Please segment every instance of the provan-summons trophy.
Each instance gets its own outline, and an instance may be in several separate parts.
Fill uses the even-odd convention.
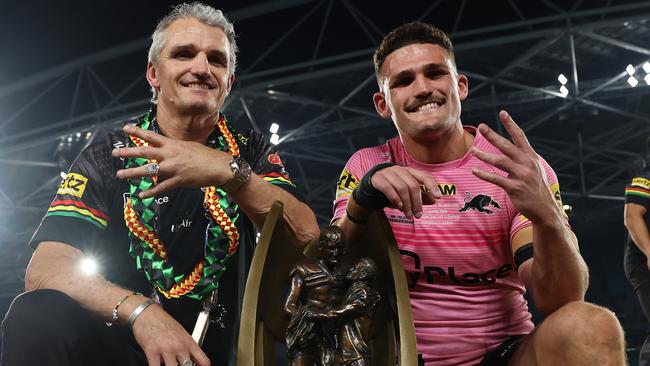
[[[336,225],[322,229],[319,237],[310,243],[304,252],[288,243],[286,231],[280,221],[282,216],[282,203],[276,202],[265,223],[253,258],[244,296],[238,348],[238,366],[255,366],[287,365],[296,366],[326,366],[417,365],[414,330],[404,269],[389,225],[384,216],[371,215],[365,235],[346,249],[342,231]]]

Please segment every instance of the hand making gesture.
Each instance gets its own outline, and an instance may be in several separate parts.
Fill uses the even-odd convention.
[[[512,139],[512,142],[501,136],[484,124],[480,124],[478,128],[481,134],[492,144],[504,154],[502,155],[488,153],[472,146],[472,153],[479,159],[507,173],[507,177],[480,169],[474,168],[472,173],[481,179],[497,185],[505,190],[512,202],[519,212],[528,218],[534,223],[541,224],[549,222],[562,213],[557,205],[552,193],[544,170],[537,154],[531,146],[523,130],[517,125],[506,111],[502,110],[499,114],[499,118]]]
[[[151,175],[158,175],[165,179],[159,181],[157,185],[141,193],[141,198],[151,197],[180,186],[197,188],[223,184],[227,179],[230,169],[228,163],[231,157],[228,153],[210,148],[199,143],[168,138],[155,132],[142,129],[134,125],[126,125],[123,129],[126,134],[139,138],[148,142],[150,146],[130,147],[120,148],[113,150],[112,156],[123,158],[143,158],[157,161],[140,167],[117,170],[117,178],[126,179]]]

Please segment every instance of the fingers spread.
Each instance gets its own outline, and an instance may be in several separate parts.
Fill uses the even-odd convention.
[[[508,192],[511,185],[509,179],[499,175],[492,173],[486,171],[478,168],[473,168],[472,173],[479,178],[483,180],[494,184],[499,186]]]
[[[516,161],[520,154],[520,150],[514,144],[504,137],[500,135],[493,130],[488,126],[483,123],[479,125],[478,129],[485,139],[493,145],[503,153],[503,154]]]
[[[147,146],[140,147],[129,147],[117,148],[112,151],[112,156],[120,158],[143,158],[151,160],[162,160],[161,151],[155,147]]]
[[[515,171],[515,165],[513,161],[508,158],[504,156],[485,152],[473,146],[471,149],[472,154],[481,160],[501,170],[511,174]]]
[[[175,177],[170,177],[170,178],[159,182],[158,184],[147,190],[143,191],[139,195],[141,199],[153,197],[158,195],[164,192],[172,189],[180,185],[179,183],[179,179]]]
[[[133,124],[128,124],[123,127],[123,131],[128,134],[133,136],[138,137],[146,141],[150,144],[155,146],[159,146],[163,145],[167,138],[155,132],[142,129]]]
[[[508,112],[502,109],[499,113],[499,117],[502,123],[511,137],[515,145],[529,153],[532,149],[526,136],[523,130],[517,125]]]
[[[121,169],[116,172],[116,177],[120,179],[128,179],[153,175],[147,172],[147,165],[142,166],[134,168]],[[158,165],[158,174],[152,174],[162,176],[163,174],[163,167],[160,165]]]

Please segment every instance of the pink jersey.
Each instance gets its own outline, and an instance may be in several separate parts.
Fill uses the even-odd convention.
[[[496,185],[480,180],[471,173],[472,168],[478,167],[501,175],[505,173],[479,160],[469,152],[460,159],[442,164],[424,164],[416,161],[408,154],[397,136],[380,146],[360,150],[351,157],[341,175],[334,204],[334,220],[344,216],[348,197],[366,172],[377,163],[389,162],[430,172],[444,195],[436,204],[424,206],[422,219],[409,220],[398,210],[387,207],[384,211],[390,223],[402,256],[408,279],[419,352],[427,365],[474,365],[482,360],[485,354],[513,335],[530,333],[534,328],[524,295],[525,289],[516,271],[510,244],[512,237],[520,230],[533,224],[514,208],[505,191]],[[484,151],[502,154],[472,127],[464,127],[476,136],[473,145]],[[557,201],[561,205],[557,177],[548,164],[540,158]]]

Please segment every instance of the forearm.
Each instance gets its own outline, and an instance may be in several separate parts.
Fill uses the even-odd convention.
[[[294,244],[304,246],[319,234],[319,230],[314,213],[309,206],[295,198],[292,194],[267,182],[253,173],[250,180],[239,189],[232,193],[234,199],[239,205],[242,210],[261,231],[265,219],[275,201],[280,201],[284,203],[283,218],[285,223],[294,240]]]
[[[284,308],[285,312],[291,315],[297,314],[299,310],[299,304],[298,304],[300,297],[303,282],[300,276],[294,275],[291,280],[291,285],[289,293],[285,302]]]
[[[367,225],[365,223],[368,219],[372,211],[362,207],[357,204],[351,194],[347,202],[346,213],[333,224],[339,226],[342,230],[347,243],[354,242],[359,239],[365,230]]]
[[[643,216],[629,215],[625,215],[625,225],[633,241],[644,254],[648,257],[650,257],[650,234],[644,219]]]
[[[112,312],[119,300],[134,292],[118,286],[107,281],[99,275],[83,273],[80,269],[80,264],[84,253],[66,244],[55,242],[41,242],[28,266],[25,277],[25,289],[28,291],[40,289],[51,289],[61,291],[76,301],[84,308],[99,318],[107,321],[112,319]],[[120,307],[118,320],[124,322],[128,315],[145,299],[139,296],[130,296]]]
[[[558,215],[556,219],[547,221],[544,225],[533,224],[534,257],[529,268],[531,280],[526,282],[537,307],[545,314],[549,314],[569,302],[583,300],[588,284],[588,268],[578,250],[578,245],[576,237],[564,224],[562,216]]]
[[[363,309],[364,304],[360,303],[350,303],[352,304],[347,304],[341,307],[331,309],[323,313],[322,316],[325,319],[330,319],[337,318],[345,316],[352,316],[361,313]]]

